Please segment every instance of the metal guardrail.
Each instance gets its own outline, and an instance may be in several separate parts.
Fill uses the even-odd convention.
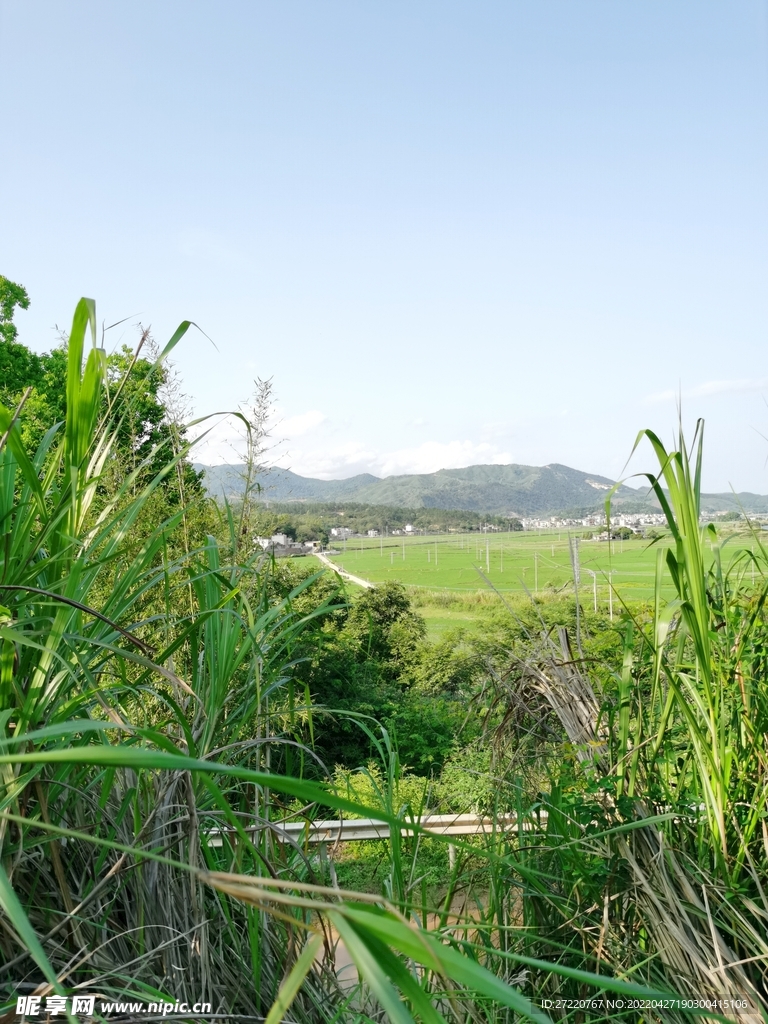
[[[269,828],[274,837],[290,839],[299,844],[307,843],[311,844],[377,840],[390,838],[390,824],[373,819],[322,819],[324,820],[271,823],[245,827],[246,833],[253,834]],[[401,836],[411,836],[415,834],[414,825],[433,835],[452,836],[486,834],[518,827],[525,831],[536,831],[540,825],[527,819],[518,825],[517,815],[502,815],[494,818],[472,814],[433,814],[423,816],[410,822],[404,821],[400,831]],[[232,829],[217,829],[210,832],[211,846],[218,847],[223,846],[223,835],[237,835]],[[542,825],[547,819],[547,812],[541,812],[537,818]]]

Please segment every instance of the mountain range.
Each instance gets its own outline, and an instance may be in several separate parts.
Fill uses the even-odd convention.
[[[603,508],[606,495],[615,482],[603,476],[586,473],[557,463],[541,467],[510,465],[477,465],[459,469],[446,469],[428,474],[399,475],[382,478],[365,473],[341,480],[322,480],[298,475],[287,469],[267,468],[259,476],[264,502],[344,502],[412,508],[456,509],[506,515],[531,516],[594,511]],[[205,473],[205,484],[210,493],[219,497],[236,498],[243,492],[242,465],[205,466],[198,463],[194,468]],[[716,511],[742,508],[753,513],[768,512],[768,497],[745,492],[740,494],[702,494],[702,511]],[[619,485],[611,503],[626,512],[659,511],[658,503],[648,489]]]

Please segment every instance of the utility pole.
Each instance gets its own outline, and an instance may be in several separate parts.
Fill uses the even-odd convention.
[[[535,593],[539,592],[538,591],[538,553],[534,551],[534,571],[535,589]]]
[[[584,570],[591,575],[593,579],[593,605],[595,613],[597,612],[597,574],[594,570],[586,569]]]
[[[489,575],[490,573],[489,545],[488,528],[486,523],[486,570]]]

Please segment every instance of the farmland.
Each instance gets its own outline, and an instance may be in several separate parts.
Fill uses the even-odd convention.
[[[408,537],[352,538],[337,546],[337,553],[329,555],[340,568],[375,583],[397,581],[409,587],[464,592],[487,589],[489,583],[501,593],[553,594],[573,587],[569,534],[554,530],[521,533],[449,534]],[[642,538],[608,542],[581,539],[580,533],[573,533],[578,542],[581,602],[593,601],[598,607],[609,607],[619,594],[623,600],[647,600],[653,595],[657,552],[669,544],[665,539],[653,543]],[[751,534],[733,532],[723,546],[723,560],[728,561],[740,550],[754,550],[760,543]],[[708,543],[704,552],[710,564],[714,555]],[[664,591],[671,593],[671,584],[665,573]]]

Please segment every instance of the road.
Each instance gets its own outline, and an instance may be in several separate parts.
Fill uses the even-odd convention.
[[[345,571],[335,564],[324,554],[316,552],[315,555],[324,565],[345,579],[366,589],[374,588],[374,584],[364,579],[349,573]]]

